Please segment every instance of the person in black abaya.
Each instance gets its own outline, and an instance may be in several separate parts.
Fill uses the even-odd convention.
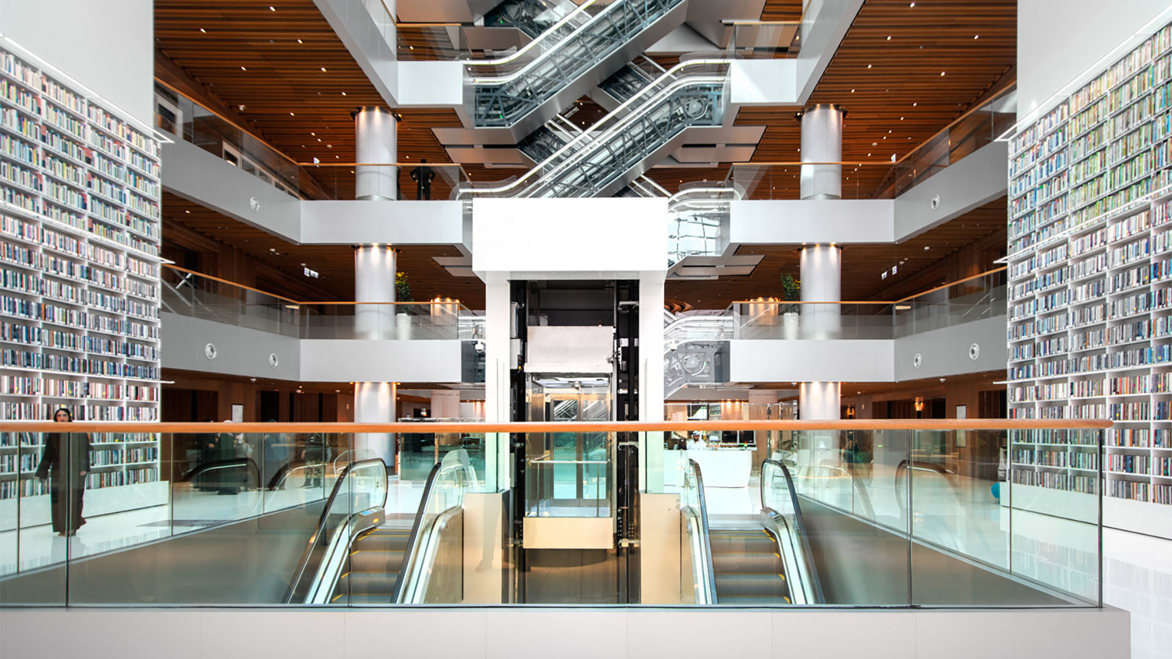
[[[36,472],[38,478],[49,479],[52,525],[53,531],[62,536],[73,536],[85,521],[82,514],[82,507],[85,479],[91,467],[91,442],[88,434],[75,432],[55,432],[46,434],[41,459]],[[73,421],[73,414],[67,408],[60,408],[55,411],[53,418],[57,423],[68,423]]]

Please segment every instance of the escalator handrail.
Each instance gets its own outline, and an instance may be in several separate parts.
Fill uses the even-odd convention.
[[[403,594],[405,583],[411,571],[416,545],[419,542],[423,520],[439,474],[443,466],[443,462],[436,462],[429,473],[425,485],[410,533],[407,540],[395,587],[390,601],[394,603],[398,602]]]
[[[813,593],[816,602],[820,603],[825,601],[821,581],[809,542],[808,531],[805,524],[798,497],[792,476],[784,463],[770,459],[765,459],[762,464],[762,470],[766,464],[776,465],[784,476],[789,494],[794,510],[794,526],[800,537]],[[767,505],[765,498],[766,486],[766,479],[761,478],[759,484],[762,510],[768,514],[777,512]]]
[[[604,144],[613,134],[626,128],[630,117],[638,115],[641,105],[653,105],[668,97],[680,87],[679,83],[690,84],[697,82],[711,83],[726,80],[727,74],[719,77],[707,75],[693,76],[681,74],[685,68],[700,66],[714,66],[728,68],[728,60],[712,59],[698,59],[685,61],[675,65],[654,82],[607,114],[599,124],[591,126],[590,130],[582,131],[536,166],[507,184],[496,187],[463,188],[456,194],[457,199],[473,196],[502,196],[523,185],[528,186],[545,177],[560,173],[563,164],[582,151],[587,151],[586,146],[596,143]],[[605,126],[607,118],[618,117],[615,126]],[[549,173],[542,171],[550,167]]]
[[[904,459],[897,466],[893,478],[897,504],[903,514],[907,507],[903,496],[901,496],[900,480],[903,474],[908,474],[912,471],[921,471],[933,473],[942,477],[949,485],[950,490],[954,497],[959,500],[960,496],[957,492],[957,485],[955,479],[955,473],[938,464]]]
[[[338,497],[351,472],[361,466],[377,463],[382,466],[385,481],[386,469],[386,463],[380,458],[372,458],[348,464],[339,474],[331,491],[316,525],[295,571],[284,599],[287,604],[295,594],[316,549],[320,544],[328,519],[333,504]],[[350,518],[368,511],[385,508],[389,488],[384,487],[382,501],[362,511],[351,511]]]
[[[706,581],[704,585],[710,604],[718,603],[715,581],[711,544],[711,535],[701,469],[699,463],[689,458],[688,464],[695,478],[700,509],[699,514],[703,546],[703,558],[705,569]]]
[[[256,462],[251,457],[239,457],[201,462],[180,476],[179,482],[189,482],[194,478],[207,472],[214,471],[223,468],[237,467],[238,466],[249,467],[251,474],[257,477],[255,481],[260,487],[261,481],[260,471]]]
[[[474,60],[465,60],[463,63],[465,67],[481,67],[504,66],[516,60],[538,46],[562,27],[585,11],[597,1],[595,0],[587,0],[538,36],[512,54],[498,59]],[[544,54],[533,60],[519,71],[500,77],[472,78],[473,84],[495,84],[523,72],[533,63],[538,61]],[[560,41],[542,52],[544,53],[554,52]],[[583,28],[598,17],[594,17],[579,29]],[[572,37],[573,33],[567,37]]]

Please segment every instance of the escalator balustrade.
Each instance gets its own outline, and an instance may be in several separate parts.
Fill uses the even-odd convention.
[[[385,605],[392,602],[411,532],[412,516],[394,516],[382,525],[359,534],[351,545],[346,571],[340,575],[330,599],[330,604]]]

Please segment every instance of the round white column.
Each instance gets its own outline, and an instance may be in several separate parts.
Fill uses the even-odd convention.
[[[798,113],[801,124],[801,162],[806,163],[836,163],[841,162],[843,123],[846,113],[841,106],[829,104],[818,104]],[[805,165],[801,166],[800,189],[801,199],[841,199],[841,165],[822,165]]]
[[[356,150],[356,163],[367,163],[356,167],[355,196],[358,200],[377,199],[397,200],[397,167],[392,166],[397,160],[397,129],[395,116],[383,107],[365,106],[355,109],[352,113],[355,124]]]
[[[368,245],[355,248],[355,301],[359,303],[355,309],[355,321],[356,339],[388,339],[393,338],[395,318],[395,304],[360,304],[364,303],[395,303],[396,252],[388,245]]]
[[[396,403],[396,385],[388,382],[355,382],[355,423],[380,423],[393,422]],[[361,433],[356,435],[354,440],[357,457],[364,459],[370,457],[382,458],[389,468],[393,469],[396,464],[396,453],[394,448],[393,433]]]
[[[841,249],[833,244],[806,246],[801,250],[800,261],[801,300],[807,304],[801,304],[801,339],[839,339],[841,327],[841,307],[837,303],[841,301]],[[832,304],[809,304],[814,302],[828,302]]]
[[[803,247],[800,259],[801,297],[802,302],[831,302],[836,304],[801,304],[801,338],[818,340],[837,339],[841,334],[841,307],[836,303],[841,301],[841,249],[833,244]],[[843,126],[846,111],[841,106],[830,104],[817,104],[797,114],[801,124],[801,160],[805,163],[837,163],[841,161]],[[799,413],[801,419],[840,419],[840,385],[836,382],[810,382],[800,384]],[[841,199],[841,164],[812,164],[801,166],[800,190],[801,200]],[[829,438],[819,435],[815,449],[823,449]]]

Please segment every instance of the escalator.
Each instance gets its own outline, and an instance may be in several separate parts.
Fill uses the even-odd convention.
[[[452,450],[430,471],[416,514],[386,514],[387,480],[385,464],[380,460],[366,460],[349,465],[339,475],[286,594],[285,603],[328,605],[384,605],[396,603],[459,603],[462,598],[461,569],[450,569],[462,565],[463,493],[477,482],[464,450]]]
[[[700,546],[706,545],[703,550],[693,552],[693,561],[708,561],[708,566],[694,566],[693,574],[708,575],[707,595],[697,598],[698,603],[747,606],[762,605],[816,604],[824,601],[820,580],[810,547],[801,511],[788,469],[778,461],[767,460],[761,465],[761,511],[759,515],[711,515],[702,496],[689,496],[685,491],[683,508],[692,510],[704,519],[707,536]],[[703,482],[699,464],[692,460],[688,468],[694,472],[693,479],[702,493]]]
[[[720,60],[694,60],[677,65],[641,90],[588,130],[570,139],[551,153],[552,141],[558,138],[556,127],[546,127],[553,136],[534,138],[535,144],[525,146],[534,156],[545,156],[538,166],[506,185],[490,188],[468,188],[459,193],[459,197],[580,197],[605,196],[617,192],[642,172],[646,164],[675,148],[682,140],[682,132],[692,126],[717,126],[723,123],[727,95],[728,63]]]
[[[564,3],[531,0],[507,6],[495,15],[496,24],[513,24],[530,34],[544,28],[529,44],[510,56],[496,60],[470,61],[465,64],[465,74],[473,91],[468,111],[472,126],[478,128],[507,128],[517,137],[528,134],[556,112],[542,109],[549,107],[560,107],[594,88],[599,81],[611,75],[652,44],[683,22],[686,10],[686,0],[618,0],[599,9],[602,3],[589,0],[566,14]]]

